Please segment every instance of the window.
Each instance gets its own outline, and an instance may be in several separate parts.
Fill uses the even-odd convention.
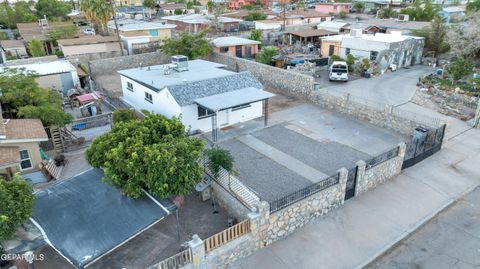
[[[127,89],[133,92],[133,84],[131,82],[127,82]]]
[[[245,105],[241,105],[233,107],[232,106],[232,111],[234,111],[246,108],[251,107],[251,104],[243,104]]]
[[[370,59],[371,61],[375,61],[378,55],[378,52],[376,51],[371,51],[370,54]]]
[[[229,51],[229,47],[220,47],[220,52],[223,53],[227,53]]]
[[[151,103],[153,103],[153,98],[151,94],[147,92],[145,92],[145,100]]]
[[[158,35],[158,30],[154,29],[156,30],[149,30],[149,34],[153,37],[157,37]]]
[[[205,108],[201,107],[202,106],[197,106],[198,118],[199,119],[210,117],[214,114],[214,112]]]
[[[20,162],[21,170],[28,169],[33,167],[29,154],[28,150],[21,150],[20,152],[21,164]]]
[[[346,48],[345,50],[345,54],[348,55],[351,53],[351,49],[350,48]]]

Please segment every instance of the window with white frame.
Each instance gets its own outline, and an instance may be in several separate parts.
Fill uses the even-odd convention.
[[[131,82],[127,82],[127,89],[133,92],[133,84]]]
[[[20,164],[21,170],[23,170],[28,169],[33,167],[30,155],[29,154],[28,150],[21,150],[20,153],[21,162]]]
[[[199,106],[197,106],[198,119],[200,119],[210,117],[214,114],[214,112],[203,107]]]
[[[153,103],[153,97],[150,93],[146,92],[145,93],[145,100],[151,103]]]

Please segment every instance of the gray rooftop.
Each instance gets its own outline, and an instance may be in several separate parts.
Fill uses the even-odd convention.
[[[196,99],[194,101],[198,104],[205,108],[209,109],[213,111],[217,111],[237,106],[251,103],[270,98],[274,96],[274,94],[252,87],[242,89],[214,95]]]
[[[168,212],[156,201],[146,196],[136,199],[125,197],[117,188],[102,182],[103,172],[98,169],[92,169],[70,179],[58,182],[37,193],[33,213],[33,218],[43,230],[49,242],[64,256],[77,267],[81,268],[120,244],[131,238],[152,224],[166,216]]]
[[[145,86],[157,91],[167,88],[180,106],[195,104],[194,100],[200,98],[223,93],[234,91],[251,87],[258,89],[263,89],[262,85],[249,71],[237,73],[223,69],[224,65],[203,60],[193,60],[188,62],[189,66],[189,71],[178,72],[173,70],[168,76],[164,74],[164,65],[151,66],[150,69],[146,68],[138,68],[118,71],[120,74],[140,83]]]

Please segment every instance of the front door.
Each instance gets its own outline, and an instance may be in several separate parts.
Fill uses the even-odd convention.
[[[240,59],[243,55],[242,54],[242,46],[236,46],[236,57],[240,57]]]
[[[332,56],[334,53],[334,49],[335,49],[334,45],[329,45],[329,56]]]
[[[251,58],[252,56],[252,50],[251,46],[246,46],[245,49],[245,57],[247,58]]]

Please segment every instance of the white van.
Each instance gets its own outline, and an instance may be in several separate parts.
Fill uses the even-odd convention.
[[[329,80],[332,81],[348,81],[348,66],[346,62],[342,61],[334,61],[331,65],[329,71]]]

